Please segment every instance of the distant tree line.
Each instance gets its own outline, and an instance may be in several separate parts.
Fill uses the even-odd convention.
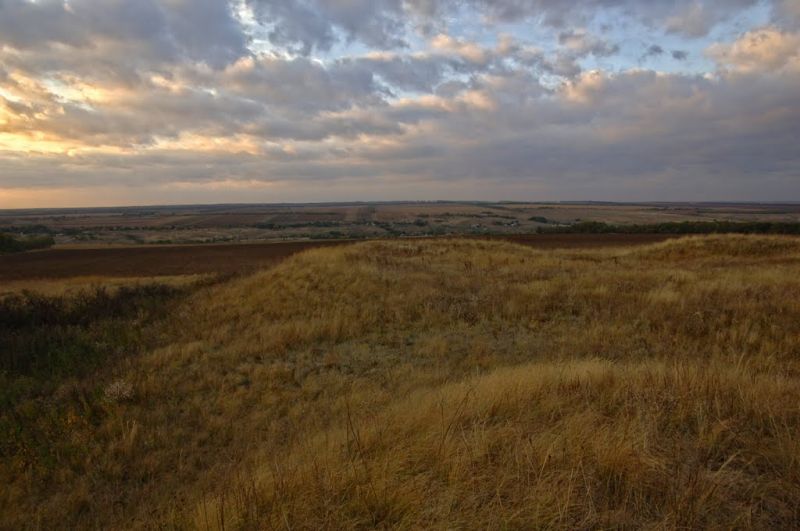
[[[19,239],[9,235],[0,233],[0,254],[14,253],[37,249],[47,248],[55,244],[54,238],[48,236],[27,237]]]
[[[646,224],[631,224],[619,225],[593,221],[584,221],[573,224],[542,227],[537,228],[537,233],[595,233],[650,234],[800,234],[800,222],[750,222],[728,221],[697,221],[669,222]]]

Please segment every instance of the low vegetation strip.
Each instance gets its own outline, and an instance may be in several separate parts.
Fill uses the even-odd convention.
[[[800,235],[800,222],[768,222],[756,221],[752,222],[734,221],[691,221],[638,224],[612,224],[594,221],[584,221],[571,224],[559,224],[539,227],[537,231],[544,234],[548,233],[555,234],[671,234],[681,235],[698,234],[771,234]],[[539,220],[547,223],[547,219],[541,218]]]
[[[108,356],[100,368],[78,376],[59,377],[46,393],[26,395],[0,414],[19,431],[1,432],[0,528],[364,529],[383,528],[798,528],[800,524],[800,409],[800,240],[792,237],[724,235],[682,238],[640,247],[545,250],[505,242],[467,239],[366,242],[301,252],[266,270],[193,289],[168,305],[165,317],[143,328],[143,349],[131,356]],[[30,424],[39,427],[20,444],[7,442]]]

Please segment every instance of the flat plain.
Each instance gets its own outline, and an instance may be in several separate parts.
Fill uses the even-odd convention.
[[[574,203],[397,202],[393,203],[329,203],[325,204],[165,206],[82,209],[12,210],[0,211],[0,232],[48,232],[60,245],[153,244],[220,243],[237,243],[313,239],[356,239],[407,236],[438,236],[534,233],[538,230],[583,221],[596,221],[614,224],[637,224],[694,221],[800,221],[800,204],[716,203],[650,203],[646,204]]]

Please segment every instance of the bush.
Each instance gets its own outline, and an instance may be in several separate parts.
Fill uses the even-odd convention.
[[[23,239],[17,239],[9,235],[0,233],[0,254],[14,253],[37,249],[47,248],[52,246],[55,242],[53,238],[49,236],[28,237]]]
[[[139,340],[138,326],[141,322],[164,313],[164,303],[179,292],[178,288],[157,284],[132,287],[122,287],[112,292],[102,288],[87,290],[71,296],[45,296],[27,291],[0,299],[0,371],[10,376],[30,376],[47,377],[57,375],[73,375],[93,366],[110,354],[134,349]]]

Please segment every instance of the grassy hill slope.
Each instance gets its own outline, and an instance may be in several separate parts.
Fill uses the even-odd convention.
[[[158,526],[236,528],[511,527],[797,527],[800,519],[800,321],[800,241],[789,237],[716,236],[676,240],[642,248],[589,251],[540,251],[507,243],[463,240],[372,242],[305,252],[261,273],[202,287],[173,303],[168,317],[147,324],[148,348],[113,361],[94,374],[63,380],[50,391],[14,399],[3,416],[1,479],[10,486],[0,496],[0,525],[11,528],[63,525],[129,528]],[[33,425],[46,454],[26,436]]]

